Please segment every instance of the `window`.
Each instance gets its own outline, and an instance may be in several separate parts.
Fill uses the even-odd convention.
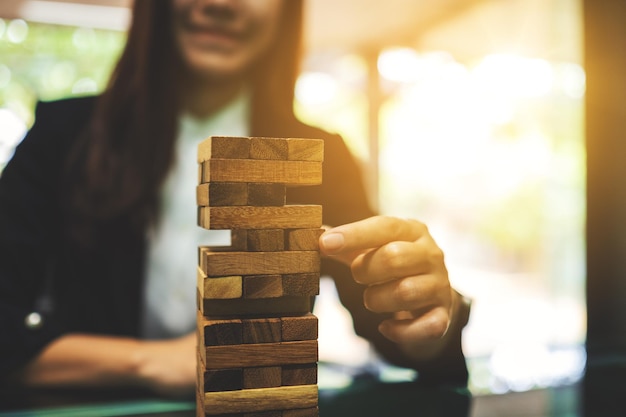
[[[372,63],[371,52],[349,50],[308,56],[308,71],[300,78],[299,112],[304,118],[343,134],[367,171],[372,158],[378,158],[377,203],[382,213],[423,220],[445,253],[451,279],[456,288],[473,299],[472,317],[463,337],[470,370],[470,387],[475,393],[515,391],[573,382],[582,376],[584,364],[585,311],[584,280],[585,153],[583,140],[585,75],[582,63],[581,5],[576,0],[521,1],[485,1],[466,8],[415,36],[414,42],[382,48]],[[380,81],[378,131],[368,132],[367,68]],[[367,135],[377,136],[378,154],[372,154]]]

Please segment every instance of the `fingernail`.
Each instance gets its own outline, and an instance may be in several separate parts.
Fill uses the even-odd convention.
[[[344,244],[344,236],[339,233],[331,233],[322,236],[322,243],[324,250],[329,251],[335,251],[340,249]]]

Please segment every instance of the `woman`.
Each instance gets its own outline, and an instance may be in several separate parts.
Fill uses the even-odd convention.
[[[173,288],[193,288],[176,281],[190,275],[195,281],[195,250],[191,261],[168,255],[171,245],[196,245],[208,238],[200,228],[179,227],[196,223],[193,199],[185,200],[190,174],[195,184],[195,144],[208,135],[324,138],[325,142],[324,183],[320,186],[291,189],[288,202],[323,204],[325,224],[337,226],[321,235],[322,274],[334,277],[342,301],[353,315],[356,332],[373,342],[380,353],[391,362],[417,369],[424,380],[464,383],[468,379],[459,339],[469,313],[461,296],[450,288],[442,253],[421,222],[374,215],[368,206],[358,167],[340,138],[296,121],[292,108],[302,22],[302,2],[291,0],[136,0],[127,45],[102,96],[38,104],[35,124],[0,177],[0,376],[10,372],[29,385],[102,386],[141,386],[166,394],[193,393],[195,381],[195,306],[188,293],[174,294]]]

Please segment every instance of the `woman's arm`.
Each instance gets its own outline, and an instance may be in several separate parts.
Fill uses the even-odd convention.
[[[196,335],[193,333],[180,338],[160,341],[145,341],[129,338],[75,334],[64,335],[50,343],[42,352],[16,375],[24,385],[42,387],[46,386],[63,387],[105,387],[122,386],[146,388],[163,395],[174,396],[189,395],[195,393],[196,375]]]

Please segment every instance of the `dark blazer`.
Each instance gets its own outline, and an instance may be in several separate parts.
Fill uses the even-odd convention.
[[[75,244],[62,233],[61,219],[61,175],[69,151],[88,122],[95,103],[94,96],[39,103],[36,109],[34,125],[21,143],[0,177],[0,375],[6,375],[24,365],[52,340],[65,333],[76,332],[137,337],[139,330],[146,243],[145,237],[130,233],[124,224],[109,223],[106,228],[116,236],[115,245],[101,245],[88,250]],[[269,120],[265,124],[267,132],[253,132],[259,136],[321,138],[325,140],[325,160],[323,164],[323,182],[321,186],[299,187],[288,190],[288,203],[322,204],[325,225],[339,225],[375,215],[369,207],[359,168],[340,137],[303,124],[295,120]],[[369,339],[386,359],[398,365],[417,368],[421,378],[465,384],[467,372],[460,346],[460,337],[442,357],[424,364],[416,364],[408,361],[393,344],[380,335],[376,328],[385,315],[371,313],[363,307],[362,298],[363,288],[351,279],[349,268],[331,260],[322,260],[322,275],[331,275],[334,279],[342,302],[352,314],[357,334]],[[25,319],[32,311],[39,311],[44,318],[40,326],[27,326]]]

